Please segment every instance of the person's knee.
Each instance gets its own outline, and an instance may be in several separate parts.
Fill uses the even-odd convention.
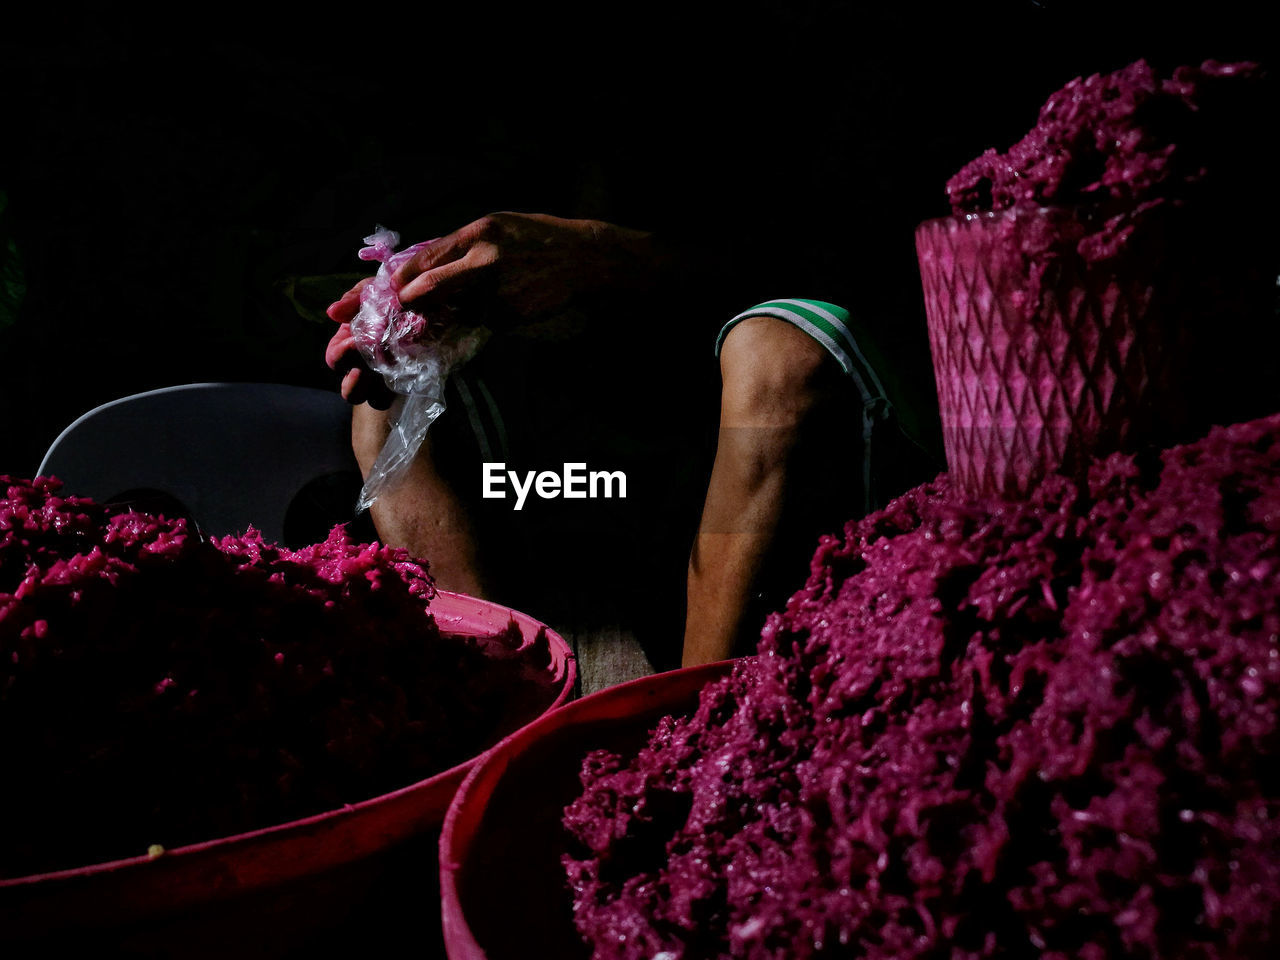
[[[814,339],[791,323],[771,317],[752,317],[740,322],[728,333],[721,347],[720,359],[722,379],[722,421],[725,426],[762,427],[797,429],[816,416],[828,405],[841,380],[841,372],[834,358]]]

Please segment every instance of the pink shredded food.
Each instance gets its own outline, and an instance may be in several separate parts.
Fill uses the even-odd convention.
[[[1270,332],[1260,328],[1273,317],[1280,246],[1270,225],[1280,209],[1264,118],[1276,114],[1275,83],[1257,63],[1207,61],[1164,73],[1140,59],[1114,72],[1073,79],[1046,100],[1031,131],[1006,150],[988,149],[957,172],[945,185],[953,214],[973,217],[1007,210],[1005,231],[1017,218],[1023,226],[1015,233],[1027,285],[1022,297],[1028,319],[1034,319],[1044,294],[1064,275],[1107,275],[1156,278],[1195,329],[1209,369],[1233,370],[1255,360],[1220,348],[1243,339],[1258,341],[1260,354],[1275,352]],[[1056,212],[1053,217],[1037,218],[1042,207]],[[1260,407],[1248,416],[1270,413],[1272,407]],[[1211,377],[1208,393],[1220,388]]]
[[[13,877],[141,854],[153,843],[169,848],[262,827],[341,807],[402,786],[468,759],[487,741],[514,680],[492,664],[476,640],[441,633],[427,609],[436,591],[426,566],[400,550],[352,542],[336,527],[325,542],[294,551],[267,543],[254,531],[205,543],[180,520],[109,509],[86,499],[60,495],[57,480],[0,478],[0,768],[5,772],[0,797],[0,876]],[[502,642],[519,646],[519,630]]]
[[[765,626],[757,655],[705,690],[693,716],[665,718],[636,757],[596,752],[583,765],[584,792],[564,814],[576,848],[565,860],[578,928],[597,958],[996,958],[1262,958],[1280,950],[1280,602],[1280,416],[1225,428],[1149,462],[1120,454],[1095,464],[1083,489],[1052,477],[1026,502],[985,503],[962,500],[940,477],[820,543],[806,585]]]
[[[1259,123],[1257,91],[1264,71],[1256,64],[1207,61],[1198,66],[1181,66],[1165,77],[1143,59],[1110,73],[1074,79],[1052,95],[1041,108],[1036,125],[1005,153],[991,148],[965,166],[946,185],[953,212],[958,214],[1051,206],[1090,210],[1097,220],[1079,244],[1079,254],[1089,262],[1116,257],[1135,234],[1169,207],[1222,200],[1222,192],[1238,186],[1233,179],[1253,159],[1246,148],[1250,126]]]

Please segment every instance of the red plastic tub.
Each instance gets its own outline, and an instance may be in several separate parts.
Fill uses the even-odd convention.
[[[500,960],[541,956],[565,959],[590,955],[572,925],[571,902],[560,860],[567,839],[559,821],[563,810],[581,791],[578,775],[584,755],[597,748],[634,752],[647,741],[650,730],[663,715],[691,712],[704,685],[727,674],[735,661],[724,661],[646,677],[613,687],[566,705],[511,735],[481,759],[458,790],[446,816],[440,840],[440,888],[444,944],[449,960]]]
[[[35,876],[0,880],[0,951],[41,948],[78,936],[100,945],[107,943],[140,955],[218,955],[228,950],[260,956],[274,954],[271,942],[295,944],[299,927],[333,928],[335,919],[386,871],[399,849],[418,842],[428,858],[451,799],[474,759],[401,789],[301,820],[170,850],[155,858],[138,857]],[[548,661],[527,695],[513,699],[494,741],[564,703],[572,694],[577,668],[568,644],[557,634],[524,613],[463,595],[441,592],[430,606],[441,632],[474,636],[497,635],[514,619],[527,645],[545,630]],[[416,907],[433,920],[434,900]],[[429,874],[418,862],[409,869]]]

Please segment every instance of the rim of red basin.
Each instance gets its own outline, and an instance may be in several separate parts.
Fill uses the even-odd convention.
[[[457,787],[491,747],[456,766],[392,791],[304,818],[166,850],[154,857],[148,854],[20,877],[0,878],[0,920],[25,926],[41,921],[40,916],[65,923],[75,915],[68,912],[68,901],[93,905],[93,913],[108,917],[123,911],[145,916],[265,889],[324,870],[348,864],[439,826]],[[576,659],[568,643],[553,628],[518,610],[462,594],[439,591],[428,609],[442,631],[478,636],[500,632],[514,619],[526,641],[544,630],[550,654],[551,685],[560,685],[555,698],[537,717],[556,711],[572,696],[577,672]]]
[[[703,686],[728,674],[739,660],[725,660],[653,674],[622,683],[573,701],[512,733],[479,758],[454,794],[444,819],[439,846],[441,913],[445,946],[449,960],[487,960],[488,955],[476,940],[467,921],[456,880],[483,819],[488,800],[501,779],[511,759],[528,749],[531,744],[570,726],[607,719],[624,719],[636,714],[636,702],[651,698],[655,704],[687,700],[693,703]]]

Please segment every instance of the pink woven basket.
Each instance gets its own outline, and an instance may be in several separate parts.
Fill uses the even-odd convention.
[[[916,241],[949,470],[953,480],[972,495],[1023,496],[1048,472],[1080,473],[1092,457],[1135,446],[1175,433],[1188,414],[1186,323],[1182,322],[1160,263],[1127,264],[1123,271],[1085,264],[1072,247],[1085,228],[1069,210],[1043,209],[940,218],[919,225]],[[1034,263],[1027,251],[1050,251]]]

